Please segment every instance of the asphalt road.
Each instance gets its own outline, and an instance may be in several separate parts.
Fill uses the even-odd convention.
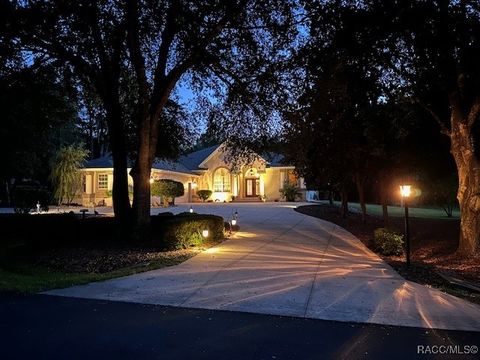
[[[164,306],[79,299],[41,295],[28,296],[0,295],[0,359],[225,359],[403,359],[428,359],[434,356],[417,354],[417,346],[431,346],[430,351],[446,349],[433,347],[445,345],[459,346],[456,351],[465,351],[463,346],[480,345],[480,332],[451,331],[338,322],[213,310],[189,309]],[[464,354],[447,357],[461,359],[478,358],[478,353],[474,356]]]

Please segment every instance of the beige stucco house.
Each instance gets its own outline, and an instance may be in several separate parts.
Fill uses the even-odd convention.
[[[280,190],[286,182],[295,183],[304,197],[306,191],[304,181],[295,175],[293,166],[282,163],[283,157],[277,154],[251,156],[249,161],[237,161],[238,165],[234,166],[228,159],[228,153],[225,145],[216,145],[183,156],[175,162],[157,160],[153,165],[150,179],[171,179],[183,183],[185,190],[184,196],[175,199],[176,203],[185,203],[202,201],[197,196],[197,190],[212,190],[212,195],[209,201],[219,202],[242,201],[282,201]],[[113,163],[110,155],[101,158],[90,160],[82,170],[83,180],[83,189],[77,201],[86,206],[93,204],[111,206],[111,192],[113,181]],[[133,180],[129,175],[129,184],[133,186]],[[159,199],[152,199],[153,203],[157,203]]]

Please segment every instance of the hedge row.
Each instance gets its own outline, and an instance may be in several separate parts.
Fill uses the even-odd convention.
[[[62,247],[88,246],[92,247],[117,245],[128,243],[128,238],[117,228],[114,217],[92,217],[84,219],[72,214],[48,214],[40,215],[2,214],[0,218],[0,237],[5,240],[12,239],[23,241],[33,249],[44,249]],[[180,249],[195,245],[200,245],[206,240],[218,241],[224,237],[224,225],[223,218],[213,215],[200,215],[187,213],[188,215],[183,214],[162,216],[151,216],[151,240],[148,244],[160,249]],[[209,230],[208,239],[203,238],[202,230]]]
[[[197,246],[202,244],[206,240],[218,241],[224,237],[224,222],[222,217],[213,215],[203,215],[197,214],[184,213],[174,216],[162,216],[152,217],[152,230],[156,232],[152,237],[155,246],[169,250],[187,248],[190,246]],[[208,230],[208,237],[204,238],[202,234],[204,230]]]

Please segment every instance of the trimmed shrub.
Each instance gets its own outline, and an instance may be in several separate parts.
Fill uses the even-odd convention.
[[[155,180],[153,184],[151,184],[151,193],[153,196],[157,196],[161,197],[165,199],[170,199],[170,202],[173,206],[176,198],[184,195],[184,185],[180,182],[169,179],[161,179],[159,180]]]
[[[121,233],[113,217],[89,217],[82,219],[80,214],[48,214],[40,215],[18,214],[0,214],[0,241],[12,239],[24,242],[30,249],[43,250],[55,248],[76,247],[103,247],[118,246],[127,243],[129,239],[125,234]],[[166,215],[151,217],[151,242],[145,242],[137,245],[146,245],[168,250],[187,248],[191,246],[202,245],[204,241],[218,241],[224,238],[224,222],[222,217],[211,215],[203,215],[186,213],[174,216],[170,213],[162,213]],[[209,230],[209,237],[205,240],[202,235],[202,230]]]
[[[403,252],[403,235],[400,234],[392,230],[385,228],[377,228],[374,232],[374,244],[376,251],[377,251],[384,255],[401,255]]]
[[[210,190],[200,190],[198,191],[197,192],[197,196],[204,202],[209,198],[211,197],[212,193],[212,191]]]
[[[64,247],[76,246],[80,245],[84,246],[97,245],[105,243],[117,241],[114,219],[113,217],[93,217],[82,220],[81,215],[69,214],[47,214],[39,215],[17,214],[13,215],[7,214],[0,216],[1,237],[18,239],[23,241],[25,244],[34,249],[46,249]]]
[[[161,212],[156,215],[159,217],[172,217],[175,215],[171,212]]]
[[[162,249],[168,250],[183,249],[193,246],[202,245],[204,241],[209,240],[218,241],[224,238],[224,233],[223,218],[215,215],[201,215],[187,213],[189,214],[180,214],[171,218],[164,218],[159,221],[152,219],[152,228],[154,235],[153,239],[154,245]],[[202,235],[202,230],[209,230],[209,237],[205,240]]]

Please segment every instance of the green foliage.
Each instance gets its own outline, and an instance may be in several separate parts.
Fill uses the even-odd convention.
[[[167,199],[171,199],[171,203],[174,205],[175,197],[184,196],[184,185],[180,182],[169,179],[161,179],[159,180],[155,180],[151,185],[151,195],[161,197]]]
[[[14,239],[25,243],[32,249],[44,249],[76,247],[108,246],[112,244],[127,243],[130,239],[123,233],[118,233],[114,217],[89,217],[82,219],[80,214],[47,214],[43,215],[7,214],[0,214],[0,240]],[[197,245],[202,245],[204,241],[218,241],[224,238],[224,222],[222,217],[211,215],[187,214],[161,216],[151,216],[151,240],[154,246],[160,249],[182,249]],[[209,230],[209,237],[205,240],[202,235],[202,230]]]
[[[193,246],[197,246],[202,245],[204,241],[218,241],[224,238],[224,222],[222,217],[211,215],[207,215],[189,214],[180,214],[174,217],[152,218],[152,226],[156,235],[153,236],[155,245],[165,250],[184,249]],[[202,233],[203,230],[209,230],[209,235],[207,239],[203,238]]]
[[[403,252],[403,235],[389,229],[385,228],[377,228],[374,232],[374,244],[376,251],[377,251],[384,255],[401,255]]]
[[[298,189],[296,185],[292,183],[286,182],[283,187],[280,191],[280,192],[285,200],[289,202],[295,201],[297,198],[301,196],[301,194]]]
[[[76,133],[75,122],[77,117],[75,100],[69,89],[68,81],[62,77],[64,72],[50,65],[41,65],[37,63],[27,68],[24,60],[6,72],[4,66],[12,60],[2,55],[0,74],[0,107],[2,111],[2,127],[0,133],[0,152],[2,156],[2,165],[0,169],[0,179],[21,178],[31,178],[42,181],[47,179],[49,172],[49,161],[62,144],[73,141]]]
[[[210,190],[200,190],[196,192],[198,196],[204,203],[208,198],[210,198],[212,194],[212,191]]]
[[[53,194],[59,205],[64,202],[70,204],[74,197],[81,187],[81,175],[78,169],[82,168],[85,161],[88,155],[88,151],[84,149],[82,145],[70,145],[72,146],[62,147],[57,153],[52,162],[52,168],[50,177],[54,190]]]

